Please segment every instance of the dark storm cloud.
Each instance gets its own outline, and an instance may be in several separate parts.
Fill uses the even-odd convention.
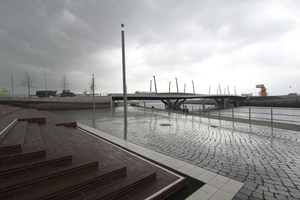
[[[122,0],[82,1],[10,1],[0,1],[0,66],[1,72],[0,87],[9,85],[9,77],[13,76],[15,80],[19,82],[24,71],[28,71],[33,74],[39,84],[39,89],[43,89],[45,84],[44,76],[46,72],[50,87],[59,90],[59,79],[62,74],[66,73],[71,83],[71,89],[77,92],[83,91],[89,84],[92,73],[95,75],[99,92],[108,91],[114,92],[121,91],[121,56],[120,39],[121,23],[125,23],[126,41],[126,53],[128,73],[128,85],[131,90],[146,90],[141,87],[148,87],[148,81],[156,74],[165,75],[159,78],[166,84],[177,75],[186,78],[189,83],[191,79],[201,78],[204,82],[208,82],[215,84],[236,79],[239,85],[248,90],[254,86],[256,81],[260,81],[263,76],[256,75],[250,70],[249,74],[253,75],[253,82],[247,83],[251,86],[244,86],[239,77],[240,73],[233,78],[225,79],[225,71],[238,73],[250,68],[254,71],[263,70],[268,74],[272,67],[276,69],[282,66],[293,69],[300,62],[292,57],[300,52],[292,46],[299,43],[295,36],[299,30],[299,5],[298,1],[221,1],[126,1]],[[203,74],[208,74],[217,71],[223,72],[223,78],[219,75],[214,79],[207,80]],[[20,94],[23,88],[19,88]],[[146,80],[144,84],[140,82]]]

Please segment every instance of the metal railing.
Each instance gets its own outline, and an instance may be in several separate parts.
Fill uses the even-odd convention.
[[[181,112],[187,114],[191,114],[198,115],[201,117],[220,119],[224,118],[233,120],[238,119],[246,119],[250,124],[252,120],[253,121],[264,121],[269,122],[271,126],[275,123],[280,123],[293,124],[300,125],[300,108],[290,108],[278,107],[274,108],[268,107],[235,107],[224,109],[217,108],[212,106],[207,106],[203,111],[202,105],[198,106],[194,105],[185,105],[186,107]],[[147,105],[146,103],[146,108],[152,108],[166,110],[165,105],[159,104],[153,104]],[[145,107],[142,104],[141,107]]]

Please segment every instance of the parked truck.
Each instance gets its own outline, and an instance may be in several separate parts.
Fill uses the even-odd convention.
[[[44,90],[40,91],[36,91],[36,96],[40,98],[43,98],[53,96],[53,97],[56,96],[57,91],[49,90]]]
[[[77,96],[73,93],[69,91],[71,90],[63,90],[63,91],[60,95],[60,97],[74,97]]]

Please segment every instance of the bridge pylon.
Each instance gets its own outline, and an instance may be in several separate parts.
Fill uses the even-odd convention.
[[[161,100],[165,105],[167,109],[178,110],[182,109],[181,108],[181,105],[184,104],[184,103],[186,99],[178,99],[174,101],[172,101],[169,99],[170,100],[165,100],[161,99]]]

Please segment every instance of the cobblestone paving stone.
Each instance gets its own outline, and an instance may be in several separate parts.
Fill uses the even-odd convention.
[[[237,193],[234,199],[300,199],[300,132],[286,130],[252,125],[215,120],[179,114],[169,114],[163,111],[145,110],[140,110],[136,108],[129,109],[128,119],[127,140],[153,150],[173,157],[235,180],[245,183],[244,187]],[[124,137],[123,120],[123,114],[117,113],[103,113],[96,124],[96,128],[103,131],[122,138]],[[85,120],[86,125],[91,125]]]

